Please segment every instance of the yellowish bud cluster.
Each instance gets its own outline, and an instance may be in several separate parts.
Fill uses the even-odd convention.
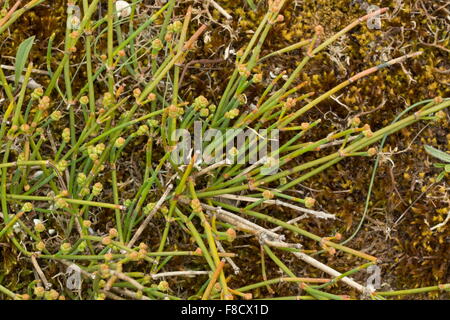
[[[236,109],[233,109],[225,113],[224,117],[227,119],[232,119],[236,118],[239,114],[240,113],[239,109],[235,108]]]

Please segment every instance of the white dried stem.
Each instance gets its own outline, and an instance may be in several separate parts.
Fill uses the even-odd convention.
[[[335,215],[327,213],[321,211],[317,211],[297,206],[277,199],[273,200],[263,200],[264,205],[265,204],[275,205],[287,207],[297,211],[306,213],[320,219],[336,219]],[[218,198],[223,198],[241,201],[248,202],[256,202],[262,200],[259,198],[249,197],[230,194],[224,194],[217,197]]]
[[[225,259],[230,265],[234,271],[234,274],[237,275],[240,273],[240,269],[234,262],[230,257],[225,257]],[[221,253],[226,253],[226,252],[222,245],[220,241],[216,240],[216,245],[218,249]]]
[[[118,293],[131,298],[133,299],[142,300],[153,300],[148,297],[143,295],[141,296],[143,297],[138,297],[137,293],[131,290],[123,288],[112,288],[112,290]],[[103,291],[105,293],[109,291]]]
[[[43,283],[46,290],[50,289],[52,286],[52,284],[48,282],[45,276],[45,275],[39,265],[35,256],[36,255],[31,255],[31,261],[33,265],[33,266],[42,282]]]
[[[231,161],[227,159],[220,161],[210,166],[205,168],[194,174],[194,178],[196,178],[203,175],[220,167],[226,165],[230,165],[231,163]]]
[[[233,17],[223,8],[215,1],[213,0],[209,0],[209,3],[217,10],[228,20],[232,19]]]
[[[151,212],[148,215],[144,221],[143,221],[138,229],[133,236],[133,237],[128,244],[127,247],[131,248],[137,240],[144,230],[157,211],[162,205],[166,199],[171,190],[172,190],[173,186],[171,183],[167,188],[163,195],[155,205]]]
[[[285,239],[284,235],[280,235],[262,227],[239,216],[238,216],[219,207],[215,207],[204,204],[200,205],[208,211],[216,214],[218,218],[235,226],[241,229],[253,231],[253,233],[260,235],[265,235],[270,237],[281,241]]]
[[[273,241],[266,239],[264,239],[264,243],[268,245],[273,247],[286,248],[301,249],[303,246],[301,244],[289,243],[283,242]]]
[[[302,214],[304,215],[295,218],[286,222],[288,224],[293,224],[299,221],[308,217],[308,215],[306,214]],[[270,231],[277,232],[283,229],[283,227],[282,226],[278,226],[272,229]]]
[[[256,168],[260,165],[266,162],[267,161],[267,157],[264,156],[264,157],[259,160],[244,170],[239,174],[231,179],[232,180],[238,179],[239,178],[245,175],[249,172]]]
[[[446,225],[450,220],[450,210],[447,214],[447,215],[446,219],[442,222],[430,228],[431,231],[433,231]]]
[[[313,258],[306,254],[301,252],[292,252],[296,257],[305,262],[330,275],[334,277],[338,277],[341,276],[341,273],[326,265]],[[364,294],[371,291],[368,288],[356,282],[352,279],[348,277],[343,277],[343,278],[339,280],[341,281],[353,288]]]
[[[128,276],[121,272],[113,270],[110,270],[111,273],[116,276],[120,279],[128,282],[132,285],[137,289],[143,291],[144,291],[145,287],[143,286],[138,282],[134,279]]]

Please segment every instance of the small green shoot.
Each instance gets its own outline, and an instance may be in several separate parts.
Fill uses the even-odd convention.
[[[24,69],[30,52],[34,42],[35,36],[32,36],[23,41],[19,46],[16,56],[15,69],[15,84],[16,88],[21,76]]]
[[[425,151],[430,155],[442,161],[447,162],[445,163],[433,163],[434,167],[439,168],[444,168],[444,169],[438,176],[436,180],[436,182],[440,182],[444,177],[446,172],[450,172],[450,155],[444,152],[434,148],[428,145],[425,146]]]
[[[428,145],[427,146],[426,144],[425,149],[428,154],[445,162],[450,163],[450,154],[448,154],[435,148]]]

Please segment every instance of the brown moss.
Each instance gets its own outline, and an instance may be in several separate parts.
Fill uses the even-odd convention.
[[[320,118],[324,120],[319,128],[309,135],[307,139],[318,139],[345,124],[348,118],[359,114],[364,123],[369,123],[374,130],[387,124],[408,105],[423,99],[449,95],[449,64],[448,39],[435,47],[433,34],[429,30],[430,21],[434,32],[445,27],[445,12],[436,10],[441,1],[427,2],[425,10],[417,1],[403,1],[400,9],[396,11],[396,1],[370,1],[376,5],[390,7],[396,14],[391,20],[383,19],[382,30],[370,30],[365,26],[359,27],[314,60],[301,75],[297,82],[310,81],[300,94],[313,91],[319,94],[328,90],[350,76],[387,59],[421,49],[425,53],[419,58],[380,72],[351,86],[340,94],[339,99],[347,108],[330,99],[306,115],[308,120]],[[446,149],[450,143],[446,138],[450,131],[447,123],[432,124],[421,132],[425,124],[419,123],[389,138],[384,152],[409,148],[407,152],[389,155],[390,160],[383,161],[377,174],[367,221],[349,246],[365,251],[382,259],[383,279],[394,288],[401,289],[450,282],[449,266],[450,256],[450,225],[431,233],[428,228],[444,220],[449,206],[446,190],[442,191],[443,183],[429,188],[438,171],[431,167],[422,145],[426,143]],[[361,219],[370,179],[371,160],[357,158],[346,160],[315,177],[297,188],[315,197],[322,208],[339,216],[339,223],[321,222],[305,219],[298,225],[312,232],[324,235],[340,232],[346,237],[350,236]],[[322,24],[328,37],[365,13],[358,1],[346,0],[289,1],[283,12],[285,20],[271,31],[262,54],[266,54],[312,36],[315,25]],[[32,53],[32,60],[39,68],[46,69],[44,55],[48,39],[54,31],[57,35],[54,43],[58,45],[64,37],[65,8],[60,0],[56,0],[51,7],[39,6],[17,21],[12,33],[1,41],[2,63],[13,63],[4,56],[14,56],[18,44],[30,35],[36,35],[37,41]],[[230,24],[216,11],[211,9],[214,20],[231,27],[231,34],[219,24],[208,20],[211,42],[199,41],[197,50],[187,59],[220,58],[229,44],[238,51],[249,39],[264,11],[263,4],[256,13],[242,7],[241,1],[227,1],[224,7],[236,17]],[[228,62],[219,65],[209,66],[198,65],[187,72],[182,94],[187,101],[201,94],[217,103],[233,64]],[[258,244],[241,240],[243,245],[232,250],[239,255],[234,261],[242,267],[242,274],[231,277],[230,284],[235,287],[262,280]],[[305,53],[298,50],[286,55],[267,60],[263,69],[292,71]],[[319,256],[322,261],[339,270],[347,270],[361,262],[340,254],[336,256]],[[284,261],[298,274],[323,276],[317,271],[283,254]],[[3,260],[1,268],[6,275],[18,262],[8,243],[2,250]],[[295,285],[274,287],[278,295],[297,295],[299,290]],[[118,169],[119,178],[137,173],[126,159]],[[295,212],[272,208],[270,214],[285,220],[295,217]],[[175,257],[172,262],[194,268],[203,262]],[[279,269],[267,258],[268,278],[280,277]],[[6,286],[16,290],[20,286],[11,275]],[[165,219],[155,219],[155,230],[164,230]],[[199,283],[187,279],[184,287],[198,289]],[[267,298],[269,292],[262,287],[258,293]],[[185,237],[171,231],[170,239]],[[291,234],[292,242],[306,241]],[[102,217],[97,223],[108,223],[107,217]],[[303,161],[324,153],[307,155]],[[133,185],[121,191],[131,193]],[[158,241],[148,244],[155,250]],[[85,80],[81,75],[78,84],[83,84]],[[143,148],[136,147],[135,152],[143,152]],[[183,248],[174,244],[172,250]],[[189,243],[185,238],[178,243]],[[364,280],[365,274],[357,276]],[[420,131],[420,139],[415,138]],[[394,223],[403,216],[399,223]]]

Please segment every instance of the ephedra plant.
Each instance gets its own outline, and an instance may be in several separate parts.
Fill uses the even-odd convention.
[[[381,9],[362,17],[327,39],[322,26],[317,26],[313,37],[266,56],[260,55],[272,26],[282,20],[283,0],[268,0],[268,9],[250,40],[236,55],[235,67],[223,92],[216,98],[217,104],[200,95],[191,101],[184,101],[179,85],[185,63],[208,27],[193,21],[193,8],[185,6],[183,20],[174,19],[175,0],[171,0],[148,16],[138,11],[140,1],[134,1],[118,10],[114,0],[109,0],[103,15],[99,14],[100,0],[68,1],[67,18],[63,55],[55,61],[54,35],[50,39],[45,54],[47,62],[46,85],[30,88],[34,67],[27,59],[35,38],[28,39],[19,46],[16,59],[15,74],[12,78],[0,70],[3,94],[0,139],[2,147],[0,240],[3,259],[18,261],[34,272],[19,272],[11,266],[0,279],[16,274],[26,286],[14,287],[0,281],[0,294],[11,299],[105,298],[158,299],[251,299],[253,290],[279,283],[297,283],[304,293],[297,299],[343,299],[361,296],[374,298],[449,289],[450,285],[391,292],[377,292],[351,279],[350,275],[376,264],[378,258],[346,246],[339,234],[315,234],[296,225],[295,221],[285,221],[274,217],[264,209],[286,207],[317,219],[335,219],[335,214],[315,210],[316,201],[310,197],[299,198],[291,193],[304,181],[349,157],[373,157],[377,155],[376,143],[396,132],[417,122],[434,120],[450,103],[447,99],[437,98],[419,103],[409,108],[389,125],[375,131],[355,117],[346,128],[315,141],[307,141],[307,133],[322,125],[321,119],[311,122],[304,121],[309,110],[362,78],[417,56],[421,52],[413,52],[362,71],[323,94],[304,92],[305,83],[297,83],[307,64],[341,37],[369,19],[386,11]],[[212,128],[222,132],[232,129],[266,130],[267,136],[257,136],[258,148],[250,138],[213,163],[204,164],[201,153],[190,150],[187,163],[179,163],[171,156],[178,150],[176,134],[181,129],[192,134],[196,123],[200,123],[202,133]],[[236,236],[248,241],[257,240],[262,249],[253,253],[257,260],[271,259],[283,273],[282,278],[266,279],[266,265],[262,263],[262,282],[240,279],[246,285],[237,289],[229,284],[230,276],[240,277],[233,246]],[[281,73],[271,81],[264,81],[269,71],[256,72],[268,58],[298,49],[304,50],[296,68],[289,74]],[[321,256],[338,252],[360,258],[361,265],[341,273],[321,262]],[[279,255],[287,253],[325,274],[325,278],[301,277],[292,271]],[[268,144],[268,136],[277,129],[281,138],[278,146],[253,164],[229,161],[243,155],[244,160]],[[23,13],[46,0],[33,0],[21,8],[14,6],[0,22],[0,34],[6,32]],[[236,135],[225,135],[218,139],[203,143],[203,147],[226,147]],[[254,105],[246,100],[246,94],[262,83],[268,83]],[[56,273],[68,271],[74,272],[64,285],[53,279]],[[328,155],[304,162],[304,154],[313,154],[318,150],[331,150]],[[181,280],[186,277],[196,278],[195,293],[190,293]],[[130,171],[121,164],[131,157],[137,166]],[[72,64],[73,57],[81,58],[82,64]],[[268,174],[264,171],[276,166],[278,170]],[[266,295],[277,299],[277,291]],[[101,39],[106,49],[101,55]],[[185,265],[170,264],[175,259]]]

